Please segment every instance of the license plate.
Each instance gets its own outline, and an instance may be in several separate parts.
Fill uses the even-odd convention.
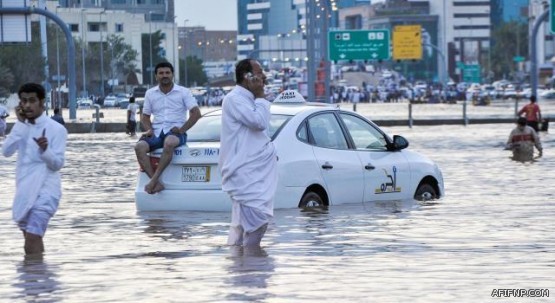
[[[209,182],[210,178],[210,167],[208,166],[183,166],[182,171],[182,182]]]

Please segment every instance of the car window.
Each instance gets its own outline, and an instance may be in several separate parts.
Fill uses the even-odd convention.
[[[348,149],[347,141],[346,140],[339,124],[333,113],[325,113],[310,117],[308,120],[308,124],[309,130],[312,136],[312,140],[311,143],[320,147],[338,149]]]
[[[307,130],[306,123],[302,123],[297,132],[297,138],[301,141],[306,143],[310,142],[309,141]]]
[[[341,117],[355,144],[355,148],[358,150],[370,149],[375,150],[387,150],[387,142],[383,134],[377,129],[372,125],[366,121],[358,117],[348,114],[341,113]]]
[[[201,118],[197,122],[192,128],[187,131],[187,142],[220,142],[221,122],[221,114],[213,114],[211,115],[206,115]],[[271,117],[270,124],[268,129],[270,138],[273,138],[274,134],[292,117],[288,115],[272,115]]]

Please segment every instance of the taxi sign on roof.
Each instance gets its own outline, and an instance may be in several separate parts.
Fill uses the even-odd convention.
[[[275,103],[286,103],[291,104],[306,103],[306,101],[304,98],[298,91],[294,90],[285,90],[272,102]]]

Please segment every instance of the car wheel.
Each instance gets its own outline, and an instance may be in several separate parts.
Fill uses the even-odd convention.
[[[414,198],[415,200],[422,201],[432,200],[437,198],[437,194],[436,191],[433,186],[430,185],[426,183],[420,185],[419,186],[415,193]]]
[[[321,198],[319,194],[315,193],[316,192],[309,191],[304,194],[298,207],[305,208],[323,207],[324,205],[323,199]]]

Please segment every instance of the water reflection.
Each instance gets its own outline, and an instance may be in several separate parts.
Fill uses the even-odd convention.
[[[12,285],[21,289],[22,296],[28,299],[32,299],[32,302],[59,302],[59,298],[55,294],[56,291],[61,289],[61,285],[56,274],[57,268],[48,264],[43,258],[42,256],[26,256],[17,266],[18,281]]]
[[[246,302],[262,302],[271,297],[271,293],[268,289],[268,281],[273,275],[275,268],[274,260],[261,246],[245,248],[236,246],[230,246],[230,263],[227,268],[227,272],[229,276],[226,281],[229,285],[229,292],[226,296],[227,300]]]

